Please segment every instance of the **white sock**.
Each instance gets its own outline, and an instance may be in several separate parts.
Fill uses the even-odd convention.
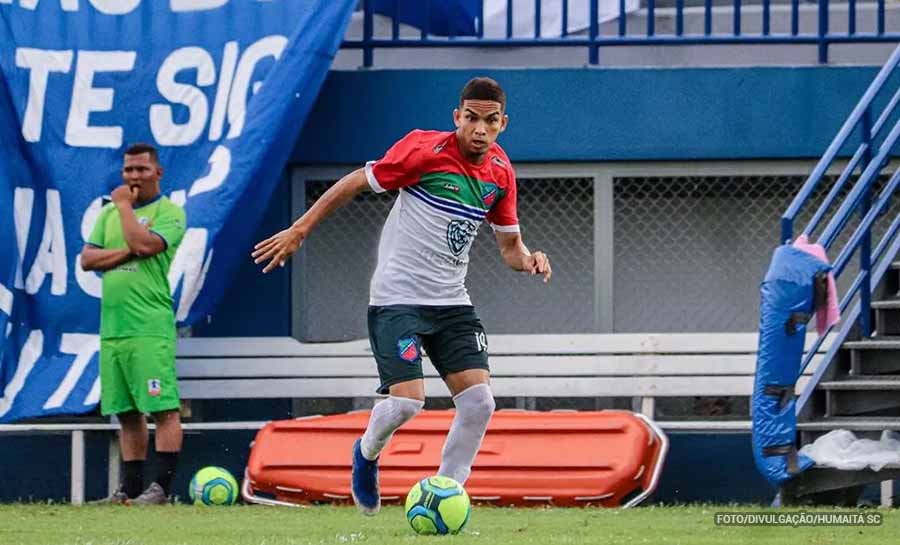
[[[471,467],[482,442],[486,429],[495,408],[495,402],[488,384],[477,384],[466,389],[458,394],[453,398],[456,409],[456,414],[442,451],[442,461],[438,474],[444,476],[452,478],[462,485],[466,482],[471,471]]]
[[[367,428],[361,440],[361,450],[364,457],[369,460],[375,460],[392,436],[396,429],[416,415],[424,406],[424,401],[409,398],[391,396],[376,404],[371,413]]]

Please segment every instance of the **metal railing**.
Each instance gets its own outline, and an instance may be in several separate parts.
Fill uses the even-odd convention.
[[[819,226],[857,171],[862,170],[820,234],[817,242],[829,251],[856,213],[860,217],[858,225],[842,248],[833,264],[832,274],[838,279],[855,253],[859,250],[859,270],[840,302],[840,309],[843,314],[858,295],[858,300],[849,314],[844,314],[843,324],[830,349],[800,397],[796,408],[799,414],[850,332],[858,323],[860,336],[871,336],[871,296],[874,288],[888,269],[900,246],[900,239],[893,240],[900,227],[900,214],[893,219],[873,249],[872,227],[876,220],[885,213],[900,182],[900,168],[889,178],[873,202],[873,191],[900,135],[900,123],[893,114],[900,100],[900,86],[894,81],[895,90],[884,108],[877,114],[875,103],[900,64],[900,46],[898,46],[872,82],[821,158],[781,219],[781,243],[789,243],[794,237],[794,222],[804,205],[808,203],[831,165],[842,150],[854,149],[852,155],[843,170],[802,233],[810,237]],[[801,373],[805,370],[828,333],[821,335],[802,362]],[[859,144],[853,149],[850,139],[855,134],[859,135]],[[887,135],[882,135],[890,120],[893,124]]]
[[[827,63],[830,43],[900,42],[900,32],[887,32],[885,26],[885,0],[860,1],[802,0],[758,0],[751,4],[741,0],[702,0],[702,6],[685,6],[686,0],[666,0],[674,7],[657,7],[657,0],[642,0],[642,8],[632,12],[631,23],[642,23],[643,28],[629,28],[630,20],[627,0],[618,0],[618,18],[600,28],[600,0],[534,0],[533,27],[528,37],[517,36],[514,27],[514,0],[506,0],[506,33],[499,36],[485,36],[484,0],[475,3],[481,13],[472,16],[470,26],[461,33],[451,24],[440,36],[432,32],[432,7],[446,0],[420,0],[417,4],[418,36],[401,35],[401,22],[405,14],[401,0],[386,1],[362,0],[363,27],[361,39],[345,39],[342,48],[361,49],[365,68],[373,66],[375,49],[384,48],[453,48],[564,47],[587,48],[589,64],[598,64],[601,47],[649,45],[746,44],[802,44],[817,45],[819,63]],[[588,4],[587,27],[574,30],[570,24],[570,9],[579,2]],[[559,29],[551,35],[542,27],[542,16],[550,5],[560,9]],[[377,7],[381,13],[392,14],[390,34],[376,37],[374,21]],[[835,10],[846,10],[846,27],[832,28],[831,13]],[[714,18],[728,15],[731,11],[730,29],[714,30]],[[686,15],[703,21],[702,30],[691,31],[685,23]],[[673,29],[668,33],[660,32],[657,23],[664,21]],[[867,13],[867,25],[859,24],[859,13]],[[800,24],[805,19],[814,20],[813,24]]]

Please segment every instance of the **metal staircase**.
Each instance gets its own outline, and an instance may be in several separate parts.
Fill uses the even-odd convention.
[[[836,241],[846,239],[833,263],[833,272],[839,279],[855,256],[858,260],[855,277],[842,279],[850,286],[841,299],[842,321],[837,331],[830,332],[832,344],[797,401],[799,447],[832,430],[846,428],[860,437],[878,438],[883,430],[900,430],[900,262],[897,257],[900,250],[900,237],[895,236],[900,226],[900,214],[888,214],[894,194],[900,185],[900,168],[884,182],[885,171],[900,133],[900,122],[894,112],[900,100],[900,51],[898,47],[874,80],[782,218],[782,243],[794,239],[793,224],[803,207],[810,202],[824,175],[840,152],[854,153],[802,232],[811,238],[818,232],[817,242],[833,252]],[[788,482],[781,490],[783,503],[821,503],[854,504],[864,484],[900,478],[900,467],[889,466],[877,472],[869,470],[849,471],[815,467]],[[809,365],[826,337],[822,335],[804,360],[803,370]],[[859,144],[853,147],[851,134],[859,138]],[[875,110],[878,104],[886,104],[880,112]],[[879,233],[879,240],[873,240],[874,233]]]
[[[859,437],[878,439],[883,430],[900,431],[900,292],[900,262],[893,262],[879,284],[870,307],[875,319],[875,329],[871,336],[862,336],[858,324],[848,336],[852,339],[844,342],[804,405],[799,410],[798,428],[800,445],[808,444],[824,434],[836,429],[850,430]],[[900,467],[887,467],[877,472],[869,470],[843,471],[816,467],[787,486],[782,494],[794,502],[811,501],[833,503],[855,503],[863,485],[900,478]]]

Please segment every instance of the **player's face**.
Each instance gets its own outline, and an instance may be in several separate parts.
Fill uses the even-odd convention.
[[[155,197],[159,192],[159,182],[162,175],[162,169],[151,157],[149,153],[144,153],[133,155],[125,155],[122,171],[123,182],[130,187],[137,187],[139,191],[139,200],[146,200]]]
[[[497,139],[500,133],[504,131],[508,123],[508,118],[504,113],[499,102],[488,100],[464,100],[460,107],[454,110],[454,121],[457,128],[456,134],[460,149],[467,158],[479,162],[485,155],[490,147]]]

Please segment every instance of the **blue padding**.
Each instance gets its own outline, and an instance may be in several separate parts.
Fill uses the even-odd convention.
[[[752,403],[753,433],[752,437],[754,458],[758,469],[771,484],[778,486],[794,476],[788,472],[788,455],[764,455],[764,448],[796,444],[796,425],[795,402],[792,396],[782,407],[782,398],[774,392],[766,392],[767,386],[772,390],[785,386],[792,394],[799,375],[806,335],[806,319],[791,327],[787,325],[794,313],[812,314],[814,310],[814,278],[817,273],[830,270],[830,265],[794,247],[785,245],[775,250],[771,264],[760,289],[761,295],[758,357]],[[797,454],[797,474],[815,464],[810,458]]]

